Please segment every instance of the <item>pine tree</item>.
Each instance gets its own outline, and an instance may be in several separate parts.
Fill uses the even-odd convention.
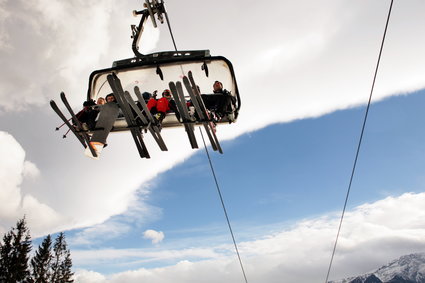
[[[52,254],[52,240],[50,234],[45,238],[33,257],[30,262],[32,272],[29,271],[29,254],[31,250],[31,240],[29,230],[26,225],[25,217],[18,221],[15,228],[13,228],[3,236],[3,243],[0,242],[0,283],[6,282],[21,283],[69,283],[74,282],[71,270],[72,266],[72,262],[69,249],[67,247],[64,233],[60,233],[55,240]]]
[[[32,278],[33,282],[38,283],[49,283],[52,274],[51,270],[52,252],[52,244],[51,237],[49,234],[43,241],[36,252],[35,256],[31,259],[32,274]]]
[[[56,283],[63,283],[74,282],[73,278],[72,280],[73,273],[71,272],[72,262],[70,255],[70,251],[67,248],[67,246],[64,233],[61,232],[55,240],[53,249],[54,253],[52,267],[52,273],[51,282]]]
[[[0,282],[8,282],[9,279],[10,281],[10,273],[11,275],[10,268],[11,264],[12,246],[12,240],[13,236],[12,232],[9,232],[4,235],[3,240],[3,244],[0,244]]]
[[[74,280],[72,278],[74,273],[72,271],[71,273],[72,263],[70,252],[69,250],[66,250],[65,255],[65,257],[60,267],[61,273],[61,281],[58,281],[62,283],[74,282]]]
[[[30,274],[28,265],[29,259],[29,254],[32,248],[31,243],[31,238],[29,232],[29,230],[26,225],[26,221],[24,216],[24,218],[18,221],[16,227],[16,231],[13,243],[14,249],[13,257],[15,266],[16,278],[16,282],[27,280]]]
[[[3,242],[0,253],[1,257],[0,262],[0,278],[6,282],[26,282],[31,278],[29,277],[30,273],[28,267],[29,253],[31,250],[31,243],[29,231],[26,225],[25,217],[18,221],[15,228],[4,235]]]

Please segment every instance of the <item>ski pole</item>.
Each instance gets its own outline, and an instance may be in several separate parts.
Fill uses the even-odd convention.
[[[67,136],[67,135],[71,129],[66,130],[68,131],[63,135],[63,138],[66,138]]]
[[[55,128],[57,129],[54,129],[57,131],[67,123],[64,123],[59,126]],[[73,118],[72,117],[67,120],[69,121]],[[68,129],[68,131],[67,134],[69,131]]]

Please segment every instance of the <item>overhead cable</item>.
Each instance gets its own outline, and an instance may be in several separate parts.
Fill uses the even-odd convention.
[[[204,146],[208,159],[210,167],[215,183],[217,190],[222,206],[228,226],[233,242],[235,249],[240,265],[241,269],[245,282],[246,283],[248,283],[246,275],[240,255],[231,224],[228,215],[226,207],[224,201],[213,165],[208,150],[203,134],[202,130],[203,129],[199,128]],[[169,20],[167,12],[165,10],[165,14],[167,23],[175,50],[176,52],[178,51]]]
[[[378,71],[380,63],[382,52],[386,36],[388,26],[392,9],[393,4],[393,0],[391,0],[385,27],[384,33],[383,35],[379,53],[377,63],[375,69],[373,80],[369,97],[368,103],[366,109],[362,127],[360,136],[355,157],[348,187],[344,204],[335,241],[327,273],[325,283],[328,283],[328,281],[333,262],[334,257],[342,225],[349,197],[354,176],[357,163],[362,142],[365,128],[367,120],[372,98],[375,84]]]

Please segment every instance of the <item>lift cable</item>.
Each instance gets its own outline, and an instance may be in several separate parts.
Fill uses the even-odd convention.
[[[381,57],[386,35],[391,13],[393,4],[393,0],[391,0],[385,27],[384,33],[383,35],[379,53],[372,84],[369,98],[364,118],[360,136],[355,157],[351,175],[347,192],[343,209],[342,214],[340,220],[339,226],[335,241],[331,258],[326,278],[325,283],[327,283],[330,273],[338,241],[345,212],[349,196],[354,175],[361,146],[367,119],[372,97],[376,79],[380,62]]]
[[[208,158],[210,167],[213,175],[216,186],[220,199],[223,209],[227,222],[232,238],[234,245],[238,258],[244,278],[246,283],[248,283],[244,268],[242,262],[237,245],[233,232],[229,218],[227,212],[221,192],[220,187],[218,183],[214,168],[209,154],[201,128],[199,128],[202,138],[204,145],[205,150]]]
[[[199,128],[204,146],[208,159],[211,170],[219,196],[229,229],[237,255],[243,275],[245,282],[248,283],[248,281],[246,275],[240,255],[236,241],[234,235],[227,211],[223,198],[217,178],[209,153],[204,137],[203,133],[201,128]],[[168,26],[173,43],[176,52],[178,51],[169,20],[167,12],[165,10],[165,14]]]
[[[170,35],[172,39],[173,44],[176,52],[178,51],[177,48],[175,40],[173,34],[171,27],[171,25],[169,19],[168,14],[165,10],[164,14],[165,13],[166,20],[167,24],[170,34]]]

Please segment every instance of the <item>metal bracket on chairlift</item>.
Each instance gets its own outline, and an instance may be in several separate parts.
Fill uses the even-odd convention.
[[[132,34],[131,38],[133,38],[132,49],[136,57],[141,57],[145,56],[138,51],[138,47],[141,37],[143,30],[144,25],[148,17],[150,16],[153,26],[157,29],[157,23],[155,19],[155,13],[157,16],[158,21],[162,24],[164,23],[164,18],[163,14],[166,13],[163,0],[145,0],[144,6],[146,9],[139,11],[134,10],[132,15],[136,17],[139,15],[143,15],[138,26],[134,25],[131,25]]]
[[[148,10],[151,17],[152,22],[154,27],[156,28],[157,26],[154,15],[157,14],[157,17],[159,21],[160,21],[162,25],[164,21],[163,13],[165,13],[165,10],[164,5],[162,0],[156,1],[157,0],[148,1],[150,0],[145,0],[146,3],[144,5]]]

